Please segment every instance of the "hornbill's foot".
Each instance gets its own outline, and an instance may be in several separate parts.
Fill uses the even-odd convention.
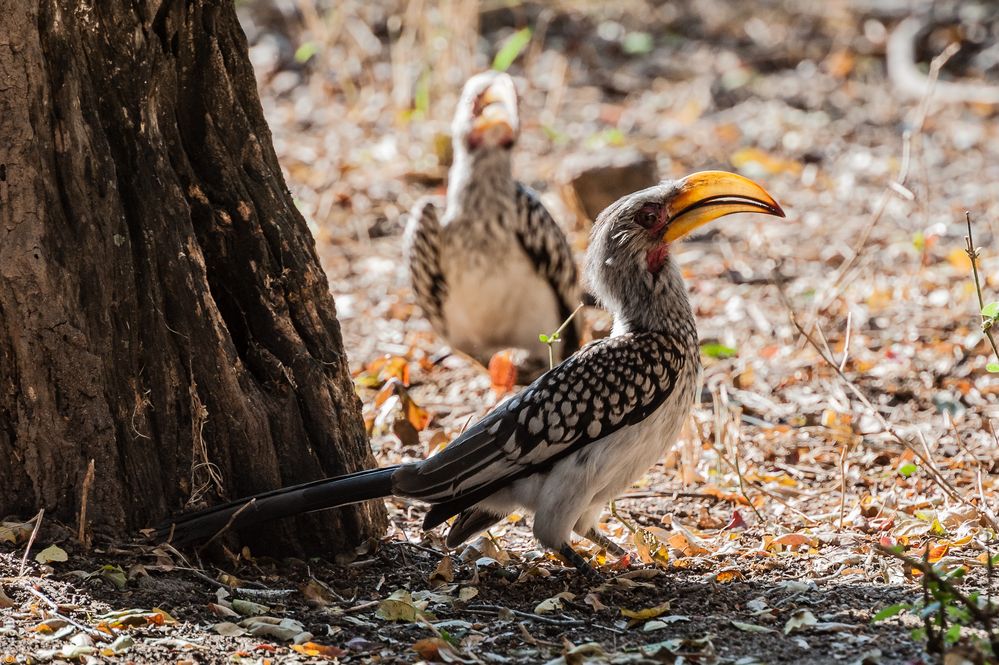
[[[559,555],[563,557],[567,562],[571,564],[590,581],[595,582],[602,583],[604,580],[603,576],[594,568],[589,563],[586,559],[572,548],[568,543],[564,543],[558,550]]]

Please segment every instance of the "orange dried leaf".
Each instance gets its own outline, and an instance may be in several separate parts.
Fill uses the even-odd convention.
[[[631,565],[631,556],[628,552],[619,559],[609,567],[613,570],[628,570]]]
[[[429,576],[429,581],[431,585],[453,582],[455,576],[454,569],[454,559],[448,555],[441,559],[433,573]]]
[[[733,568],[728,568],[718,571],[715,576],[715,581],[722,583],[728,583],[744,577],[742,573],[738,570]]]
[[[813,539],[811,537],[798,533],[789,533],[778,537],[771,541],[769,546],[772,547],[776,545],[779,545],[790,548],[796,548],[802,545],[811,543]]]
[[[299,653],[308,657],[319,657],[331,659],[345,656],[348,653],[344,650],[334,646],[320,644],[312,642],[304,642],[306,643],[292,645],[291,649]]]
[[[405,408],[405,414],[406,418],[409,422],[417,431],[421,431],[426,428],[429,424],[431,417],[429,412],[418,405],[407,394],[404,400]]]
[[[928,560],[929,563],[935,563],[941,560],[949,551],[950,547],[950,543],[946,542],[942,542],[934,546],[929,549]]]
[[[442,638],[434,637],[422,639],[412,645],[412,649],[423,659],[429,661],[436,661],[441,660],[441,650],[449,651],[449,645]]]
[[[742,168],[754,163],[769,173],[774,174],[780,173],[799,174],[803,168],[801,163],[770,154],[758,148],[748,147],[736,151],[730,158],[731,163],[737,168]]]
[[[410,386],[410,380],[409,359],[403,356],[395,356],[386,354],[370,362],[356,378],[354,382],[367,387],[377,387],[393,379],[401,382],[403,386]]]
[[[375,396],[373,403],[376,408],[380,408],[388,399],[390,397],[396,394],[399,384],[395,381],[390,381],[385,383]]]
[[[947,260],[952,267],[961,272],[970,272],[972,267],[970,258],[965,250],[959,247],[956,247],[947,254]]]
[[[842,79],[848,77],[853,70],[855,62],[853,54],[845,50],[838,50],[831,53],[823,62],[824,66],[831,76]]]

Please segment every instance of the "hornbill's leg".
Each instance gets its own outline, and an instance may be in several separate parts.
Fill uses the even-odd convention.
[[[628,554],[627,550],[610,539],[594,527],[586,533],[581,536],[602,548],[615,557],[622,557]]]
[[[564,543],[558,550],[559,555],[589,579],[593,581],[602,582],[604,577],[596,570],[592,567],[586,559],[572,548],[568,543]]]

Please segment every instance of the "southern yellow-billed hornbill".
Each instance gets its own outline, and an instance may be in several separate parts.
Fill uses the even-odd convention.
[[[752,212],[783,216],[781,208],[760,186],[738,175],[717,171],[700,173],[634,193],[615,202],[602,213],[594,226],[585,274],[594,293],[615,316],[612,336],[592,342],[489,413],[442,451],[421,462],[371,470],[257,495],[254,504],[243,509],[252,497],[180,517],[157,532],[161,538],[172,531],[179,542],[208,538],[225,526],[239,509],[233,523],[237,528],[305,512],[394,495],[422,500],[430,504],[423,526],[430,529],[457,515],[446,540],[450,547],[458,544],[518,509],[534,513],[533,533],[543,545],[558,552],[584,572],[595,573],[569,543],[571,531],[618,552],[595,528],[602,508],[662,456],[677,436],[699,390],[700,362],[695,321],[682,278],[671,254],[675,242],[706,222],[731,213]]]
[[[579,303],[578,273],[565,235],[532,190],[513,179],[510,156],[519,132],[517,95],[512,78],[501,72],[485,72],[470,79],[463,88],[452,125],[454,161],[450,170],[446,204],[441,212],[430,197],[419,200],[412,211],[405,233],[406,260],[416,300],[436,331],[453,347],[485,363],[497,351],[507,348],[525,349],[529,354],[522,368],[528,376],[549,368],[548,348],[539,341],[539,333],[552,333],[568,318]],[[579,349],[581,324],[576,319],[561,332],[563,343],[556,347],[558,361]]]

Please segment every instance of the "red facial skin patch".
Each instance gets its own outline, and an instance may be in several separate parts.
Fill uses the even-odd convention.
[[[656,274],[661,270],[669,255],[669,244],[663,243],[649,250],[646,255],[647,265],[647,269],[651,274]]]

